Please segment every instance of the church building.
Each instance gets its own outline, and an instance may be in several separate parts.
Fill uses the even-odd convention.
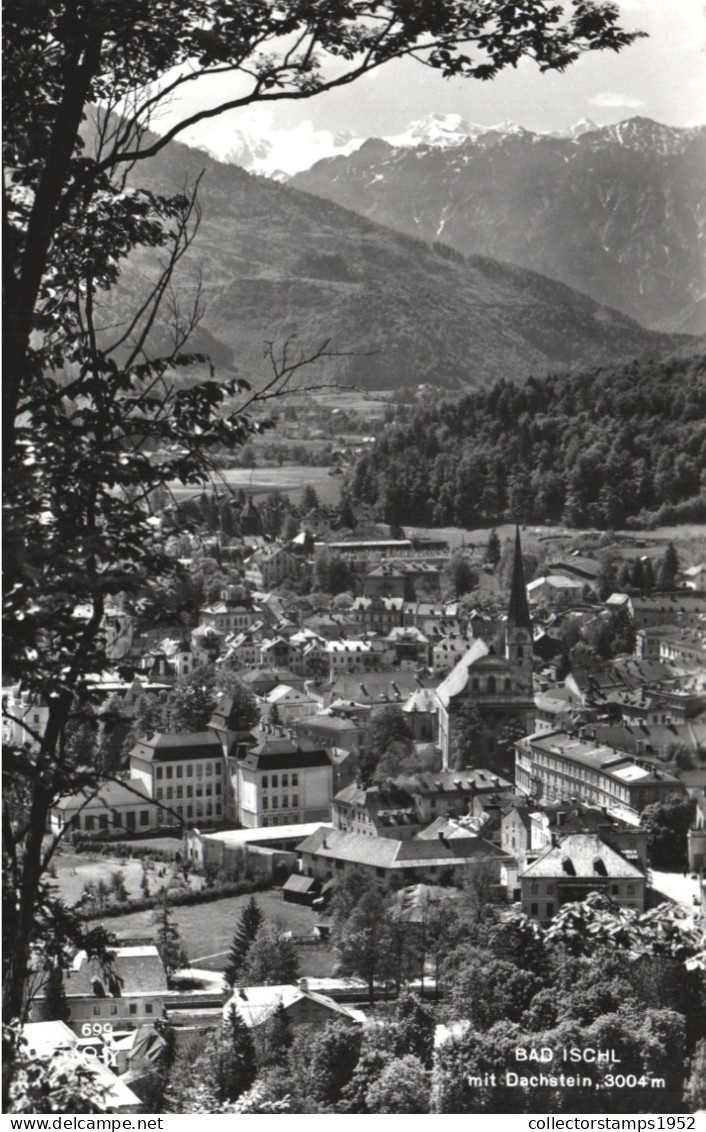
[[[505,630],[504,655],[498,655],[494,647],[481,639],[476,640],[436,690],[438,702],[439,737],[444,769],[454,769],[459,765],[492,766],[499,753],[498,741],[508,729],[516,729],[518,734],[531,734],[534,724],[533,671],[532,653],[533,635],[525,585],[519,528],[516,529],[511,591]]]

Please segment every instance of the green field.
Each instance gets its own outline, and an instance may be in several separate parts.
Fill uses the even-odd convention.
[[[191,964],[196,967],[214,970],[225,969],[227,955],[240,914],[251,897],[247,896],[231,897],[205,904],[172,908],[173,920],[177,925]],[[255,894],[255,899],[267,920],[299,936],[309,936],[320,917],[307,907],[284,902],[282,891],[276,889]],[[105,920],[104,925],[110,931],[123,936],[151,936],[154,930],[153,911],[147,910]],[[301,975],[325,976],[332,973],[335,957],[331,949],[320,946],[303,946],[298,948]]]
[[[309,484],[314,488],[321,503],[330,506],[336,506],[340,499],[341,476],[331,476],[327,467],[293,465],[284,465],[280,467],[250,469],[244,468],[223,469],[213,476],[213,486],[221,492],[227,486],[236,491],[242,490],[248,495],[258,496],[263,494],[286,493],[294,503],[298,503],[305,485]],[[168,488],[178,501],[202,495],[204,488],[171,483]]]

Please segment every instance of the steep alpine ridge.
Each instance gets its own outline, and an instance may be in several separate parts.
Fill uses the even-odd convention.
[[[584,121],[566,135],[540,135],[506,124],[480,133],[460,120],[443,129],[443,115],[435,134],[447,136],[446,145],[433,141],[433,121],[426,119],[427,140],[414,144],[412,128],[393,145],[381,139],[369,140],[351,154],[321,161],[289,183],[353,209],[373,220],[432,242],[440,241],[466,254],[487,256],[541,272],[623,312],[649,327],[701,333],[706,329],[706,191],[706,126],[678,130],[641,117],[598,128]]]
[[[269,339],[279,346],[292,335],[305,351],[330,338],[330,349],[346,353],[305,374],[311,380],[342,381],[375,389],[430,383],[454,389],[481,387],[501,377],[517,382],[558,368],[606,363],[616,358],[664,356],[690,340],[645,330],[633,321],[535,272],[476,256],[470,259],[380,226],[329,201],[215,161],[192,149],[173,143],[151,161],[137,167],[134,175],[145,187],[178,192],[205,170],[198,193],[203,216],[180,286],[185,304],[190,288],[188,265],[200,270],[205,311],[201,326],[229,351],[243,376],[264,377],[268,371],[262,348]],[[142,251],[120,291],[130,304],[142,278],[154,270],[154,252]]]

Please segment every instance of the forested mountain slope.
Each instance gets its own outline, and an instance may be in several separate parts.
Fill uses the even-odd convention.
[[[360,458],[346,485],[353,504],[372,504],[381,518],[398,523],[484,525],[506,516],[512,520],[617,527],[643,512],[651,513],[666,505],[662,518],[706,519],[706,357],[701,356],[640,365],[637,361],[623,367],[529,379],[523,386],[504,381],[460,399],[441,401],[430,398],[393,422],[371,451]]]
[[[532,271],[477,257],[466,259],[449,249],[433,249],[421,241],[377,225],[335,204],[218,162],[199,152],[173,142],[156,157],[134,171],[135,183],[163,191],[180,192],[204,170],[198,193],[203,220],[186,261],[182,287],[186,306],[190,285],[189,266],[200,271],[204,312],[201,326],[232,353],[234,366],[247,377],[267,374],[262,347],[268,339],[280,344],[293,334],[304,351],[331,338],[331,349],[344,353],[310,376],[377,389],[428,382],[454,390],[482,386],[501,377],[520,382],[526,375],[579,365],[604,364],[616,358],[665,356],[687,340],[649,331],[622,315]],[[155,251],[147,251],[134,261],[114,299],[131,309],[142,278],[155,270]]]
[[[292,179],[291,184],[353,209],[373,220],[430,241],[440,240],[467,255],[480,254],[537,270],[628,314],[647,326],[702,332],[706,329],[704,239],[706,231],[706,127],[675,129],[644,118],[634,118],[614,125],[590,130],[574,138],[535,134],[520,128],[485,132],[477,137],[459,136],[452,145],[395,146],[379,139],[369,141],[352,154],[325,159]]]

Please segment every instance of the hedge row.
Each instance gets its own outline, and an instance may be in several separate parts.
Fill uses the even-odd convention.
[[[162,848],[151,848],[148,844],[138,846],[117,842],[96,841],[95,839],[85,838],[72,843],[71,850],[79,854],[83,853],[94,856],[103,856],[133,858],[139,859],[148,858],[156,859],[167,862],[174,862],[177,853],[181,854],[181,842],[175,842],[174,850]]]
[[[272,882],[267,878],[259,878],[254,880],[243,880],[223,883],[215,887],[199,890],[174,890],[169,893],[168,902],[171,907],[208,903],[229,897],[246,895],[272,888]],[[87,910],[84,916],[85,920],[111,918],[131,913],[153,909],[163,902],[163,893],[146,897],[136,898],[120,902],[112,903],[100,910]]]

